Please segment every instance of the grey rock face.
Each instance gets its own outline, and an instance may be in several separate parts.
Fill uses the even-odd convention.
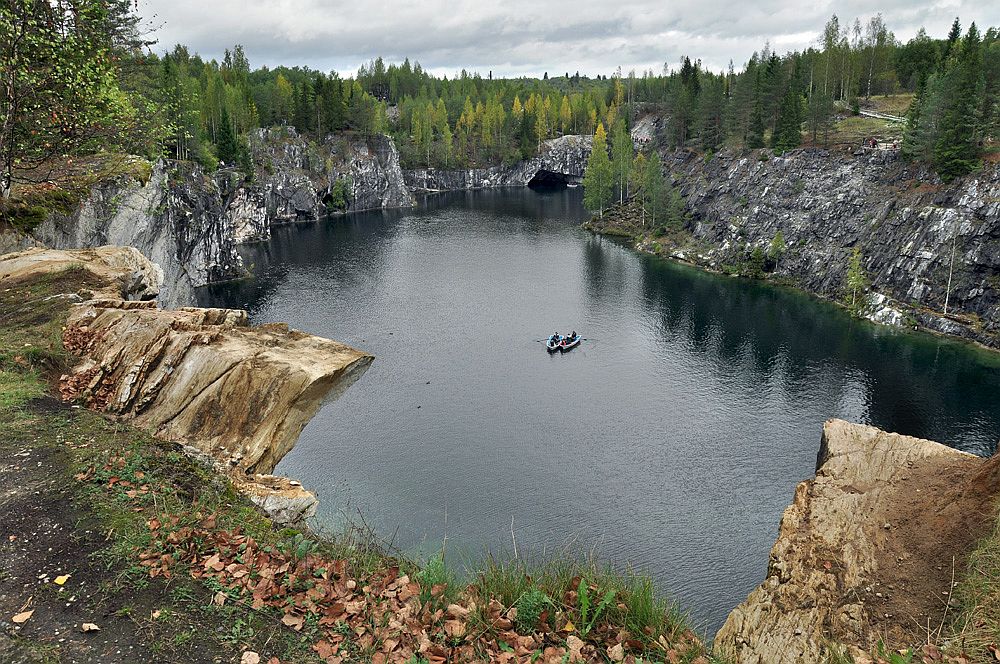
[[[883,322],[920,325],[936,331],[958,335],[995,346],[1000,329],[1000,167],[992,166],[979,174],[946,185],[924,168],[901,161],[889,153],[857,154],[805,148],[763,161],[755,154],[743,157],[724,150],[706,163],[702,157],[685,151],[664,155],[666,166],[684,195],[693,219],[689,229],[709,248],[702,253],[708,265],[718,267],[756,245],[765,249],[780,230],[788,248],[776,270],[809,291],[834,298],[842,292],[850,254],[859,247],[864,267],[878,301],[872,316]],[[942,312],[947,296],[949,317],[934,312]],[[906,310],[912,320],[905,320],[899,309]]]
[[[256,217],[243,222],[244,215],[249,211],[259,216],[262,208],[264,219],[270,224],[302,220],[314,220],[326,215],[328,197],[338,181],[347,183],[347,204],[350,211],[413,206],[414,201],[405,184],[396,147],[390,137],[379,135],[366,138],[358,135],[332,134],[319,143],[309,141],[299,135],[293,127],[271,129],[259,129],[251,135],[251,145],[256,171],[255,182],[246,186],[247,206],[240,209],[238,225],[257,226]]]
[[[518,162],[512,165],[504,165],[487,168],[459,170],[425,169],[411,170],[404,173],[407,185],[415,191],[440,191],[515,186],[525,186],[542,171],[558,175],[569,182],[578,182],[582,179],[593,141],[590,136],[571,135],[545,141],[539,155],[531,159]]]
[[[142,183],[130,177],[122,177],[97,185],[76,211],[68,215],[54,214],[34,231],[34,238],[46,246],[59,249],[88,248],[111,244],[134,247],[162,268],[165,277],[159,300],[167,307],[191,303],[195,287],[239,277],[246,273],[242,260],[236,251],[233,228],[226,213],[226,183],[205,174],[201,168],[188,163],[160,162],[154,166],[149,182]]]
[[[184,162],[161,162],[155,165],[148,183],[125,176],[96,185],[78,209],[70,215],[55,214],[38,227],[31,238],[9,233],[0,238],[0,246],[13,250],[37,244],[60,249],[85,248],[111,244],[134,247],[163,268],[165,279],[159,300],[164,306],[175,307],[193,302],[194,288],[245,276],[246,270],[237,249],[238,244],[269,240],[271,224],[317,219],[328,214],[325,200],[339,179],[351,183],[347,190],[348,210],[413,206],[413,198],[405,184],[394,143],[385,135],[366,138],[344,134],[332,135],[319,144],[305,140],[292,129],[260,130],[251,138],[257,173],[254,182],[247,182],[240,172],[227,168],[208,175],[199,166]]]

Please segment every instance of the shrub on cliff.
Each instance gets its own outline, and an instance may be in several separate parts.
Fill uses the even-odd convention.
[[[848,267],[845,277],[844,287],[845,301],[854,314],[860,314],[866,306],[868,298],[864,295],[869,285],[867,276],[862,263],[862,255],[859,247],[855,247],[849,259]]]

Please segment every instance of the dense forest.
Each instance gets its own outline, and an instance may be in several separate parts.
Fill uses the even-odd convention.
[[[913,93],[903,147],[906,156],[932,163],[946,179],[974,170],[1000,133],[1000,35],[995,27],[982,32],[973,24],[964,33],[958,18],[946,38],[933,38],[922,31],[904,43],[889,30],[880,15],[845,26],[834,15],[819,33],[813,48],[781,55],[766,45],[738,70],[733,64],[715,73],[688,56],[662,70],[589,76],[567,72],[553,77],[504,79],[462,71],[451,78],[432,76],[417,63],[386,64],[379,57],[363,65],[352,78],[302,67],[252,68],[248,54],[237,44],[220,61],[205,60],[181,44],[158,55],[128,0],[13,0],[0,7],[0,71],[4,79],[0,101],[0,188],[6,198],[15,180],[34,181],[52,160],[99,149],[198,161],[208,167],[235,164],[252,173],[247,133],[260,126],[289,125],[318,140],[330,132],[389,133],[396,139],[405,166],[465,167],[514,161],[534,154],[544,140],[566,134],[604,134],[622,139],[640,114],[655,109],[666,119],[664,147],[690,146],[710,153],[723,146],[788,150],[805,142],[825,143],[835,118],[880,94]],[[626,188],[625,168],[619,168],[617,191]]]

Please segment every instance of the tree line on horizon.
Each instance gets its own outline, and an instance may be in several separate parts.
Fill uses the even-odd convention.
[[[933,39],[922,30],[906,43],[897,40],[879,15],[843,28],[835,15],[826,24],[814,47],[780,55],[766,45],[738,71],[731,62],[725,71],[713,72],[689,57],[660,71],[589,77],[578,73],[540,78],[498,78],[462,71],[452,78],[432,76],[417,63],[386,64],[380,57],[364,64],[352,78],[301,67],[253,68],[241,45],[225,51],[222,61],[205,60],[182,45],[156,55],[130,0],[12,0],[0,7],[0,41],[12,46],[0,52],[0,68],[7,79],[0,89],[0,128],[9,139],[0,144],[0,191],[8,197],[16,172],[26,173],[52,159],[102,149],[197,161],[212,169],[221,161],[253,172],[247,134],[258,127],[291,126],[316,141],[333,132],[387,133],[395,137],[405,167],[471,167],[513,162],[536,154],[545,140],[567,134],[594,134],[599,127],[612,137],[629,132],[641,111],[657,109],[666,120],[663,148],[686,146],[710,152],[722,147],[792,149],[803,142],[803,128],[813,142],[823,142],[840,107],[857,106],[863,98],[899,92],[915,93],[903,147],[908,157],[931,162],[946,179],[975,169],[987,144],[996,139],[1000,125],[1000,36],[994,27],[982,33],[973,24],[963,36],[958,19],[946,38]]]

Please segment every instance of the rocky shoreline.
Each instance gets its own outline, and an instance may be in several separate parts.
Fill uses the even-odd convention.
[[[160,160],[150,167],[147,178],[126,173],[94,185],[87,196],[69,212],[55,211],[28,235],[0,230],[0,254],[36,246],[58,249],[92,248],[110,244],[134,247],[163,269],[164,277],[158,300],[166,307],[186,306],[195,300],[195,288],[248,276],[248,269],[238,251],[238,245],[269,240],[271,226],[303,221],[315,221],[333,212],[331,195],[340,182],[347,211],[413,206],[414,198],[406,187],[394,143],[386,136],[331,135],[319,143],[308,141],[291,128],[258,130],[250,139],[256,172],[252,182],[235,170],[225,168],[209,174],[196,163]]]
[[[656,229],[641,226],[637,209],[616,208],[585,225],[595,232],[630,238],[638,250],[720,272],[738,272],[739,263],[749,260],[755,248],[765,256],[779,232],[786,248],[766,276],[825,298],[842,301],[845,278],[852,253],[857,249],[870,284],[869,301],[860,313],[874,322],[899,327],[917,328],[972,341],[991,349],[1000,348],[1000,167],[989,167],[981,173],[946,185],[924,170],[883,155],[834,154],[824,150],[800,149],[780,157],[764,157],[766,153],[739,155],[724,151],[708,159],[687,151],[665,154],[664,162],[676,188],[684,195],[689,218],[682,228]]]
[[[315,513],[317,499],[296,482],[268,474],[294,445],[304,427],[323,403],[336,398],[366,371],[373,357],[345,345],[293,330],[283,325],[249,326],[245,310],[187,308],[161,309],[155,301],[163,273],[134,247],[105,247],[73,251],[36,249],[0,256],[0,283],[40,279],[76,266],[104,284],[101,289],[63,295],[72,302],[63,329],[62,345],[79,360],[58,382],[61,396],[145,430],[157,438],[185,445],[211,462],[278,523],[293,523]]]

